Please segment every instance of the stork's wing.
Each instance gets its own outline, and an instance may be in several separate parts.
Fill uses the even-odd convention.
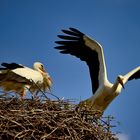
[[[0,70],[0,88],[1,88],[6,92],[12,92],[10,91],[14,92],[13,91],[18,93],[22,92],[26,85],[27,88],[27,85],[31,85],[31,81],[22,76],[17,74],[10,70]]]
[[[63,30],[61,31],[67,35],[58,35],[59,38],[64,39],[61,41],[56,41],[57,45],[58,44],[60,45],[56,47],[55,48],[61,51],[59,52],[65,54],[70,54],[75,56],[81,59],[81,60],[86,62],[89,67],[90,77],[91,75],[92,87],[93,93],[95,93],[99,86],[106,78],[106,70],[105,65],[103,52],[102,48],[100,44],[94,40],[93,40],[78,30],[74,28],[69,28],[69,30]]]
[[[12,70],[19,68],[23,68],[25,67],[21,65],[16,63],[3,63],[0,65],[4,67],[0,67],[0,83],[8,81],[7,82],[9,81],[10,82],[27,83],[30,81],[24,77],[13,72]]]
[[[1,82],[0,86],[3,82],[7,83],[5,82],[14,82],[15,84],[18,83],[28,84],[32,82],[28,79],[22,76],[17,74],[12,71],[8,70],[1,70],[0,73],[0,84]]]
[[[7,69],[12,70],[18,68],[23,68],[25,67],[21,65],[16,63],[3,63],[0,65],[4,67],[0,68],[0,70],[6,70]]]
[[[6,82],[10,82],[25,83],[23,84],[29,83],[29,80],[27,79],[23,76],[19,75],[12,71],[13,70],[19,68],[23,68],[25,67],[21,65],[16,63],[3,63],[0,65],[4,67],[0,67],[0,83],[4,82],[8,81]]]
[[[140,66],[132,70],[124,76],[124,84],[128,81],[135,79],[139,79],[140,77]]]

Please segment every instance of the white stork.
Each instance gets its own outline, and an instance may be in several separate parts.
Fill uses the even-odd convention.
[[[128,81],[140,78],[140,66],[134,69],[125,75],[118,75],[114,84],[110,83],[107,78],[106,66],[105,63],[103,49],[101,45],[96,41],[92,39],[78,30],[74,28],[69,28],[69,30],[63,30],[61,31],[67,35],[58,35],[59,38],[64,39],[60,41],[56,41],[56,43],[60,45],[54,48],[60,50],[60,53],[65,54],[70,54],[75,56],[86,62],[89,68],[89,69],[92,85],[93,96],[82,102],[83,105],[83,103],[90,106],[93,109],[99,111],[103,113],[104,111],[113,100],[116,96],[118,96],[122,89],[122,86],[124,89],[124,84]]]
[[[41,90],[44,92],[50,89],[52,85],[52,81],[50,76],[49,75],[46,71],[42,63],[38,62],[35,62],[33,66],[33,69],[27,67],[20,64],[14,63],[2,63],[1,66],[4,66],[0,68],[0,88],[2,88],[4,92],[8,93],[9,92],[15,92],[19,94],[22,98],[26,95],[26,91],[28,90],[32,93],[36,93],[40,91]]]

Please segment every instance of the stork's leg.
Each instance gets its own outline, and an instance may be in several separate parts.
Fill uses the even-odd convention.
[[[36,91],[33,95],[32,93],[33,97],[33,99],[37,101],[41,99],[39,98],[41,97],[37,96],[39,92],[40,91]]]

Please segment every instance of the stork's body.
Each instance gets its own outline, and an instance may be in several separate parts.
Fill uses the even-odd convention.
[[[60,45],[54,48],[61,50],[60,51],[61,53],[66,54],[70,54],[75,56],[86,62],[89,68],[92,86],[93,96],[82,102],[79,104],[81,105],[85,104],[91,107],[92,109],[97,110],[103,112],[116,96],[118,96],[127,81],[140,78],[140,66],[134,69],[127,74],[123,76],[121,75],[118,76],[114,84],[110,83],[107,78],[106,66],[105,63],[103,49],[101,45],[96,41],[90,38],[89,37],[78,30],[73,28],[69,28],[69,30],[61,30],[67,35],[58,35],[59,38],[64,39],[61,41],[56,41],[56,43]]]
[[[51,88],[52,83],[51,79],[47,72],[45,70],[43,64],[39,62],[35,62],[33,68],[33,69],[27,67],[20,64],[13,63],[7,64],[9,63],[3,63],[0,65],[4,66],[0,68],[0,86],[3,90],[3,91],[7,93],[10,92],[15,92],[22,96],[23,98],[26,94],[26,91],[29,90],[30,90],[31,93],[36,93],[40,91],[41,90],[46,91]]]
[[[121,91],[122,87],[123,86],[119,85],[116,87],[112,86],[114,85],[112,84],[108,82],[109,83],[106,83],[99,88],[98,89],[94,95],[90,98],[86,100],[85,101],[80,103],[80,105],[90,106],[92,109],[97,110],[103,112],[107,107],[113,100],[116,96],[118,96]]]

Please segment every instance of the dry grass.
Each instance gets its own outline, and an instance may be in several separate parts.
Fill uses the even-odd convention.
[[[110,126],[107,122],[102,119],[97,119],[97,113],[94,112],[89,110],[79,110],[77,113],[76,109],[75,111],[76,105],[68,100],[66,101],[58,100],[50,100],[48,99],[40,101],[41,100],[35,100],[29,99],[21,100],[17,98],[1,97],[0,100],[0,139],[3,140],[19,140],[17,139],[24,140],[115,140],[114,136],[110,131]]]

